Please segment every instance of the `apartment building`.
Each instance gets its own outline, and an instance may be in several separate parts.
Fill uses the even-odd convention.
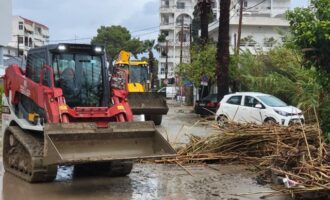
[[[284,15],[286,11],[290,9],[291,0],[243,0],[243,13],[242,28],[240,44],[240,49],[244,50],[248,50],[253,53],[260,51],[267,51],[275,45],[282,42],[289,29],[289,22],[286,20]],[[231,53],[234,53],[234,48],[237,44],[239,18],[240,0],[232,0],[231,4],[230,23],[230,49]],[[216,41],[218,40],[219,21],[217,20],[210,24],[209,25],[209,37]]]
[[[8,45],[8,47],[5,47],[4,54],[12,55],[14,53],[11,51],[16,50],[16,56],[19,48],[19,55],[26,55],[27,51],[31,48],[38,47],[42,46],[48,43],[49,39],[49,29],[47,26],[32,20],[19,16],[13,16],[12,19],[12,34],[11,41]]]
[[[159,45],[162,52],[159,59],[159,73],[158,77],[161,81],[166,78],[170,79],[175,78],[175,68],[180,62],[180,55],[182,55],[182,63],[190,63],[190,55],[189,51],[190,43],[190,27],[193,17],[194,6],[196,5],[197,0],[160,0],[160,33],[165,36],[162,41],[159,41]],[[167,59],[165,53],[163,52],[167,52]],[[166,58],[167,60],[167,67],[166,67]],[[182,53],[180,52],[182,47]]]

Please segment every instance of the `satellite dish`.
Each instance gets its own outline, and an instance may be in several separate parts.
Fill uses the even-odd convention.
[[[0,40],[0,46],[7,46],[11,39],[12,20],[12,0],[1,0],[0,3],[0,25],[1,29]]]

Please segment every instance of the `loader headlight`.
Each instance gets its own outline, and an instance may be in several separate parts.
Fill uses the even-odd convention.
[[[95,46],[94,51],[98,53],[102,52],[102,48],[100,47],[96,47]]]
[[[59,45],[58,48],[58,50],[63,51],[67,50],[66,49],[66,46],[64,45]]]

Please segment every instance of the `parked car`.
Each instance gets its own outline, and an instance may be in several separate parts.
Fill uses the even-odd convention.
[[[218,105],[217,94],[211,94],[205,97],[200,100],[197,100],[195,103],[194,110],[196,114],[199,114],[203,116],[210,115],[214,115],[218,107]]]
[[[168,87],[163,87],[157,91],[157,92],[165,94],[165,97],[168,98],[173,98],[171,99],[175,98],[176,94],[177,94],[176,89],[176,87],[172,86],[166,86]]]
[[[221,101],[218,109],[215,118],[220,125],[229,120],[240,123],[255,123],[259,124],[266,123],[275,123],[286,126],[297,123],[304,123],[304,117],[302,111],[296,107],[290,106],[278,98],[274,96],[268,94],[253,92],[239,92],[233,94],[225,95]]]

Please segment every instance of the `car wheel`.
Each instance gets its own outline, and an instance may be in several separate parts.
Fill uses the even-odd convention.
[[[276,120],[272,118],[268,118],[265,120],[265,124],[273,125],[277,124]]]
[[[228,122],[228,118],[226,116],[222,115],[217,118],[217,122],[220,127],[224,127],[227,122]]]

